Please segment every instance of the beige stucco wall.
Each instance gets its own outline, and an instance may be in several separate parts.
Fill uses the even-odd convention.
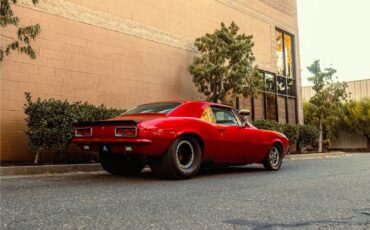
[[[343,130],[341,131],[340,131],[337,137],[332,142],[331,148],[340,149],[365,149],[368,147],[367,144],[367,138],[363,135],[356,133],[348,132]]]
[[[13,6],[15,14],[20,17],[22,24],[40,23],[42,32],[33,45],[37,53],[37,60],[30,60],[27,56],[13,53],[1,64],[1,160],[24,160],[32,158],[27,145],[27,139],[24,133],[25,127],[23,108],[25,92],[31,92],[33,97],[66,99],[73,101],[81,100],[96,104],[104,104],[115,107],[128,108],[136,104],[160,100],[175,99],[203,99],[194,86],[186,69],[195,53],[192,44],[195,38],[217,29],[222,21],[228,24],[232,21],[236,22],[244,33],[254,35],[255,46],[254,51],[259,67],[264,70],[275,72],[275,26],[283,29],[295,35],[296,41],[297,87],[300,101],[300,70],[296,5],[296,0],[269,1],[263,0],[191,0],[187,1],[177,0],[140,0],[122,1],[108,0],[104,1],[92,0],[40,0],[38,6],[33,6],[29,0],[19,0],[18,6]],[[15,29],[5,28],[0,32],[4,35],[14,37]],[[1,35],[1,44],[6,43],[10,40]],[[299,117],[302,122],[302,110],[299,102]]]
[[[350,81],[346,82],[348,86],[347,91],[348,95],[348,99],[353,100],[359,100],[362,98],[366,97],[370,97],[370,79],[362,79],[364,80],[360,80]],[[302,96],[303,100],[308,100],[315,95],[315,92],[310,85],[302,88]]]

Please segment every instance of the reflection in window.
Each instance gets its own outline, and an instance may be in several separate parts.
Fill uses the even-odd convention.
[[[290,79],[287,80],[287,85],[288,95],[293,96],[294,96],[294,81]]]
[[[276,120],[277,115],[276,98],[276,94],[271,94],[267,93],[266,96],[266,119],[269,120]]]
[[[201,118],[202,120],[212,123],[216,123],[216,120],[212,111],[210,107],[208,105],[205,110],[204,110],[202,115]]]
[[[280,94],[284,94],[285,96],[286,92],[286,85],[285,78],[281,77],[277,77],[277,85],[278,93]]]
[[[290,35],[284,34],[284,43],[285,61],[285,76],[288,77],[293,78],[293,61],[292,44],[292,38]]]
[[[271,74],[267,73],[265,73],[265,81],[266,91],[273,92],[277,91],[276,90],[275,80],[275,76]]]
[[[278,75],[284,76],[284,62],[283,45],[283,33],[279,31],[276,31],[276,51],[277,71]]]

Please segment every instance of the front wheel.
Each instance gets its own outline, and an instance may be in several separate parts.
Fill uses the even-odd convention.
[[[282,162],[282,151],[280,146],[276,144],[274,144],[271,148],[267,154],[263,163],[264,166],[266,170],[272,171],[276,171],[280,169]]]
[[[102,152],[99,155],[101,164],[103,169],[113,175],[136,175],[140,173],[143,169],[145,166],[145,164],[137,159],[133,158],[129,158],[125,156],[117,154]]]
[[[151,168],[153,172],[161,177],[173,179],[185,179],[190,178],[196,175],[200,169],[202,158],[202,151],[199,143],[195,137],[189,136],[183,136],[179,137],[174,141],[166,152],[164,156],[159,159],[153,159],[151,163]]]

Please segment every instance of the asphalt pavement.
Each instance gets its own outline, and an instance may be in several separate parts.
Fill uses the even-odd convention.
[[[267,172],[259,165],[253,165],[220,169],[207,171],[192,179],[183,181],[170,181],[157,178],[150,173],[144,173],[137,177],[122,177],[112,176],[103,172],[77,173],[43,176],[20,176],[2,177],[0,183],[1,229],[370,229],[370,154],[353,154],[345,156],[315,160],[290,160],[284,162],[279,172]]]

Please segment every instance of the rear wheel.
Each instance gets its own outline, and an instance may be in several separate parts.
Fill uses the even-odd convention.
[[[265,160],[264,160],[263,164],[266,170],[273,171],[279,170],[281,166],[282,162],[282,151],[281,147],[277,144],[274,144],[271,148],[266,156]]]
[[[100,156],[100,162],[104,170],[114,175],[136,175],[140,173],[143,169],[145,166],[145,164],[139,160],[134,158],[129,158],[125,156],[117,154],[109,153],[105,152],[101,152],[99,156]]]
[[[197,139],[191,136],[181,136],[176,139],[169,148],[166,152],[164,156],[159,159],[152,160],[151,165],[152,171],[156,174],[160,176],[165,178],[176,179],[185,179],[190,178],[196,175],[200,169],[202,158],[201,160],[202,154],[201,148]]]

